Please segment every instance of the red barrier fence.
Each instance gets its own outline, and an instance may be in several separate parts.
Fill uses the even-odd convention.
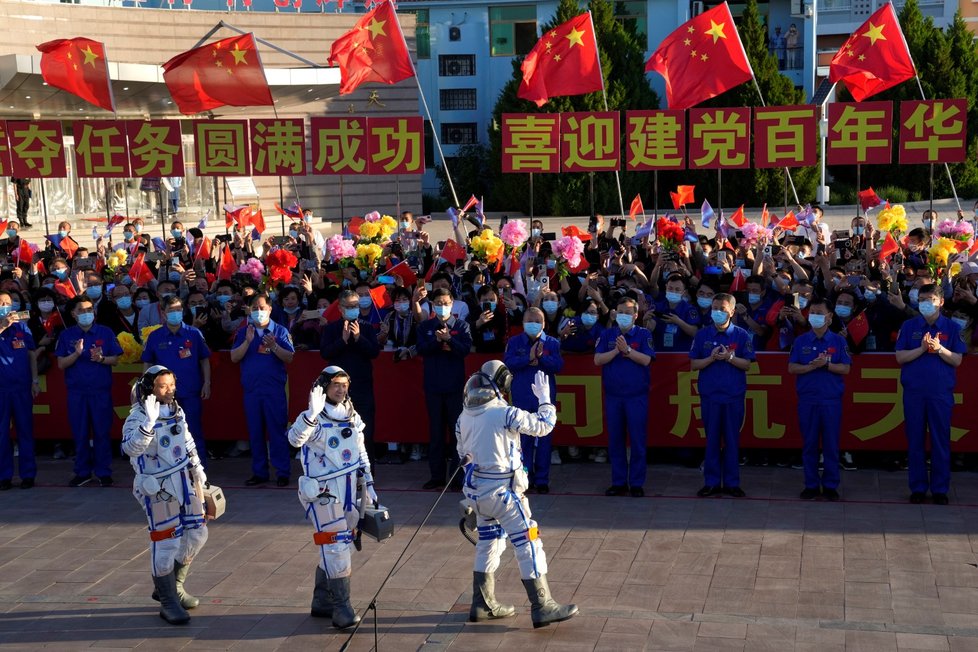
[[[892,354],[863,354],[855,356],[844,399],[842,442],[843,450],[899,450],[904,448],[902,393],[898,368]],[[741,443],[743,447],[800,448],[801,444],[796,415],[797,398],[794,378],[787,373],[788,354],[762,353],[748,375],[747,408]],[[702,446],[704,441],[695,373],[689,371],[688,357],[682,354],[659,354],[653,366],[649,406],[649,445],[654,446]],[[427,442],[427,422],[422,385],[422,360],[394,363],[391,354],[383,353],[374,363],[375,393],[378,407],[376,432],[378,441]],[[564,371],[558,378],[558,424],[554,436],[557,444],[591,446],[606,445],[600,372],[589,355],[566,355]],[[213,397],[204,403],[204,430],[208,440],[247,439],[238,366],[231,363],[226,351],[211,356]],[[978,358],[966,357],[959,369],[952,434],[954,451],[978,452],[978,435],[970,434],[978,420]],[[44,379],[43,392],[35,401],[35,431],[38,438],[69,438],[63,373],[54,364]],[[288,398],[290,419],[306,408],[309,387],[325,364],[316,352],[298,352],[289,368]],[[117,416],[113,436],[120,437],[122,420],[129,412],[129,386],[142,367],[122,364],[114,369],[113,397]],[[471,373],[491,356],[471,354],[466,361]]]

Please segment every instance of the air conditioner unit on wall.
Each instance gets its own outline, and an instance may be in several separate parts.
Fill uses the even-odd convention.
[[[448,128],[446,131],[446,139],[445,137],[446,144],[462,144],[468,141],[468,131],[463,128]]]
[[[456,26],[449,27],[449,40],[454,42],[455,41],[461,41],[461,32],[460,28]]]
[[[454,60],[447,63],[447,71],[449,75],[454,76],[458,76],[461,72],[461,63]]]

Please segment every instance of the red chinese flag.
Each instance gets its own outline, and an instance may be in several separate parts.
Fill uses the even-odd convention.
[[[54,284],[55,291],[69,299],[73,298],[78,294],[70,281],[66,280],[64,281],[56,281]]]
[[[201,244],[197,247],[197,251],[195,253],[194,261],[203,260],[205,261],[210,259],[212,250],[212,246],[211,239],[205,235],[201,240]]]
[[[383,2],[362,17],[351,30],[333,42],[328,60],[329,66],[339,66],[341,75],[340,94],[349,94],[363,83],[374,82],[393,84],[415,75],[414,70],[394,7],[390,2]]]
[[[629,217],[634,221],[636,220],[636,216],[640,213],[644,215],[644,207],[641,198],[640,194],[637,194],[631,203]]]
[[[383,309],[393,305],[391,300],[388,294],[386,286],[380,285],[371,289],[370,294],[374,304],[377,309]]]
[[[792,211],[790,211],[775,225],[779,228],[786,231],[794,231],[800,224]]]
[[[591,240],[591,235],[585,231],[581,231],[576,225],[561,226],[561,236],[569,236],[576,237],[583,242]],[[639,213],[643,210],[639,196],[635,197],[639,202]],[[634,207],[635,201],[634,199],[632,204]]]
[[[273,106],[273,100],[255,44],[251,33],[225,39],[187,51],[172,58],[163,65],[163,76],[171,95],[182,113],[189,115],[224,106]]]
[[[218,272],[218,280],[230,280],[232,276],[237,270],[237,265],[229,246],[225,244],[221,254]]]
[[[257,212],[250,214],[250,224],[255,228],[253,229],[261,235],[266,229],[261,209],[259,208]]]
[[[586,12],[544,33],[523,61],[522,66],[523,80],[517,92],[518,97],[534,102],[538,107],[544,105],[551,97],[579,95],[603,90],[603,82],[596,40],[590,12]]]
[[[864,312],[856,316],[846,327],[847,330],[854,344],[858,346],[867,336],[870,329],[869,322]]]
[[[728,220],[737,227],[742,227],[747,221],[744,214],[744,207],[742,204],[731,216]]]
[[[900,251],[900,246],[890,232],[887,232],[879,253],[880,260],[885,260],[894,254]]]
[[[59,245],[65,255],[65,257],[69,259],[73,258],[79,247],[79,245],[69,236],[67,236],[61,240]]]
[[[752,78],[753,72],[728,6],[725,2],[683,24],[667,37],[646,63],[645,72],[656,71],[665,78],[668,109],[687,109],[718,95]]]
[[[728,291],[731,293],[744,291],[746,288],[746,279],[742,269],[738,267],[735,271],[733,279]]]
[[[762,208],[762,212],[760,222],[761,226],[767,227],[771,219],[770,214],[767,208],[765,203]]]
[[[875,12],[843,45],[830,63],[830,82],[843,82],[856,101],[861,101],[916,76],[912,59],[892,3],[887,3]]]
[[[968,252],[969,256],[973,256],[977,251],[978,253],[978,238],[975,238],[970,247]]]
[[[331,303],[327,308],[323,314],[323,317],[329,322],[334,322],[342,318],[342,314],[339,306],[339,302],[338,300]]]
[[[33,261],[33,259],[36,248],[28,243],[24,238],[21,238],[19,247],[17,252],[18,264],[26,264],[30,265]],[[77,250],[77,244],[75,248]]]
[[[864,212],[873,207],[879,206],[882,202],[882,201],[877,195],[872,187],[870,187],[866,190],[862,190],[858,192],[858,196],[861,208]]]
[[[439,256],[444,260],[453,264],[455,264],[460,260],[464,260],[466,256],[465,248],[457,243],[453,240],[449,239],[446,242]]]
[[[138,287],[149,284],[154,278],[153,273],[145,263],[145,254],[139,253],[134,259],[130,267],[129,274],[133,281],[133,284]]]
[[[351,235],[359,237],[360,233],[360,227],[365,221],[362,217],[358,216],[353,216],[347,224],[347,230]]]
[[[94,105],[111,112],[115,111],[113,94],[109,77],[104,45],[100,42],[81,37],[55,40],[43,43],[35,47],[42,53],[40,65],[42,77],[46,83],[81,98]]]
[[[411,269],[405,261],[403,261],[387,270],[387,274],[393,276],[401,278],[404,287],[409,287],[415,285],[418,280],[417,274]]]

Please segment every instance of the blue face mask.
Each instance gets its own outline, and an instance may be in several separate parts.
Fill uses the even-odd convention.
[[[364,309],[372,307],[372,298],[369,296],[360,296],[358,299],[359,308]]]
[[[541,229],[537,228],[532,228],[531,231],[531,237],[540,237],[541,235]]]
[[[38,302],[38,307],[41,312],[45,314],[49,313],[53,311],[55,306],[54,301],[49,299],[43,299]]]
[[[559,305],[558,301],[547,300],[549,301],[543,301],[541,305],[545,313],[549,314],[553,314],[557,312]]]
[[[68,231],[64,230],[59,230],[58,235],[62,238],[64,238],[68,236]]]
[[[261,326],[267,323],[270,315],[270,311],[266,310],[253,310],[251,313],[251,321],[257,325]]]
[[[182,230],[172,229],[170,233],[171,233],[171,235],[174,239],[178,239],[182,237]]]
[[[938,310],[937,306],[930,300],[926,300],[919,303],[918,309],[924,317],[928,317],[934,315]]]
[[[130,231],[127,231],[123,233],[124,241],[128,242],[133,240],[134,236],[134,233]]]
[[[543,324],[536,322],[524,322],[524,330],[527,335],[532,338],[535,338],[539,336],[543,329]]]
[[[584,326],[588,328],[592,328],[596,324],[598,319],[597,315],[595,315],[588,313],[584,313],[581,317],[581,321]]]
[[[128,274],[123,277],[122,282],[123,284],[128,286],[132,284],[132,279]]]
[[[12,238],[17,236],[18,232],[16,229],[6,229],[6,234],[8,238]]]
[[[711,307],[712,303],[712,298],[704,297],[697,297],[697,302],[698,306],[702,309],[706,309]]]
[[[22,310],[21,309],[21,304],[19,300],[17,299],[12,299],[11,307],[14,312]]]
[[[850,317],[852,313],[852,307],[845,305],[837,305],[835,308],[835,312],[839,317],[844,319]]]
[[[861,227],[853,227],[852,230],[853,235],[858,236],[862,235],[864,231],[864,227],[859,226]]]
[[[183,311],[171,311],[166,314],[167,323],[172,326],[182,323],[183,317]]]
[[[137,299],[135,303],[136,303],[137,308],[141,309],[145,308],[150,304],[150,300],[148,299],[142,298],[144,299]]]
[[[722,326],[728,321],[729,317],[728,313],[722,310],[711,310],[711,318],[716,326]]]
[[[13,306],[0,306],[0,318],[6,317],[14,311]]]
[[[222,306],[226,305],[232,298],[232,296],[230,295],[218,295],[217,298],[218,303]]]
[[[132,298],[129,296],[121,296],[116,300],[116,304],[120,309],[127,310],[131,308],[132,304]]]
[[[865,299],[869,302],[874,302],[877,298],[877,293],[873,291],[869,290],[865,290],[864,295]]]
[[[633,315],[623,314],[616,314],[616,323],[622,331],[627,330],[632,326],[634,319]]]
[[[489,303],[489,311],[494,313],[496,310],[497,306],[497,302],[493,301],[487,303]]]
[[[798,304],[800,309],[804,309],[807,307],[809,300],[808,298],[803,296],[799,296],[798,299]]]
[[[682,299],[682,294],[675,292],[666,292],[666,299],[669,304],[678,304]]]
[[[750,304],[756,304],[760,303],[761,299],[761,295],[756,293],[748,293],[748,300]]]
[[[436,316],[443,320],[447,320],[451,314],[451,310],[452,306],[448,305],[436,305],[432,308]]]
[[[811,326],[816,329],[819,329],[825,326],[826,322],[826,315],[818,314],[809,314],[808,320]]]
[[[83,327],[91,326],[94,322],[95,317],[94,313],[84,313],[78,315],[76,320],[79,325]]]
[[[410,223],[403,220],[400,224],[402,230],[406,230],[410,228]]]
[[[52,274],[62,281],[66,279],[68,275],[68,268],[58,268],[53,270],[52,269]]]
[[[350,321],[355,321],[358,319],[360,312],[360,308],[343,308],[343,316],[345,320]]]
[[[915,288],[909,291],[908,295],[910,303],[915,305],[918,303],[919,289]]]
[[[173,282],[178,282],[181,278],[181,273],[177,271],[170,271],[168,274],[168,279]]]
[[[89,298],[93,299],[97,299],[101,297],[102,293],[102,286],[98,285],[88,286],[86,289],[86,294]]]
[[[289,235],[291,238],[296,239],[298,236],[298,232],[295,230],[289,230]]]
[[[399,314],[405,314],[409,311],[410,307],[410,302],[396,302],[395,305],[395,311]]]
[[[547,269],[551,270],[555,269],[556,265],[556,260],[552,259],[548,259],[546,263]]]
[[[287,307],[283,308],[284,312],[290,315],[295,314],[300,310],[300,306],[296,306],[292,307]]]
[[[952,317],[951,319],[954,323],[958,324],[963,331],[968,325],[968,318]]]

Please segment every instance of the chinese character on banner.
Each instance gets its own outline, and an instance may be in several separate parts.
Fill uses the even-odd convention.
[[[181,122],[177,120],[159,120],[145,121],[134,120],[126,122],[126,128],[129,144],[129,156],[133,177],[146,177],[185,176],[181,131]]]
[[[368,166],[368,174],[374,175],[395,174],[424,174],[424,120],[420,115],[411,117],[369,118],[367,122],[369,151]]]
[[[250,124],[252,166],[254,176],[277,176],[304,175],[306,166],[304,122],[302,118],[293,118],[289,119],[251,119]]]
[[[559,114],[502,114],[502,173],[558,173],[560,169],[559,149],[560,119]]]
[[[251,172],[248,142],[248,124],[246,120],[193,120],[197,171],[197,176],[248,176]]]
[[[11,168],[10,159],[10,153],[7,138],[7,126],[5,121],[0,121],[0,181],[4,177],[9,176]]]
[[[620,114],[616,112],[574,112],[561,114],[561,151],[562,171],[567,172],[615,171],[620,169]]]
[[[60,178],[67,177],[67,167],[65,163],[62,127],[60,121],[8,121],[7,128],[11,162],[11,176],[19,178]]]
[[[72,124],[75,141],[75,161],[79,177],[105,177],[124,178],[130,176],[125,121],[77,121]]]
[[[826,161],[828,165],[878,164],[890,164],[892,156],[892,128],[893,106],[889,101],[846,103],[829,103],[828,108],[828,132],[826,146]]]
[[[313,174],[362,174],[366,169],[368,154],[366,132],[366,117],[314,117],[310,119],[311,127]]]
[[[750,166],[750,108],[745,108],[689,109],[689,124],[690,138],[688,158],[691,169],[727,169],[746,168]]]
[[[900,164],[946,163],[960,163],[966,160],[967,99],[949,99],[947,100],[913,101],[902,101],[900,108],[900,133],[899,156]]]
[[[805,167],[817,164],[818,128],[815,106],[802,106],[758,107],[754,109],[754,167],[759,168],[782,167]]]
[[[628,151],[626,161],[628,170],[633,171],[660,170],[676,170],[685,168],[686,143],[685,122],[685,112],[681,110],[653,110],[649,111],[628,111],[626,115]]]

